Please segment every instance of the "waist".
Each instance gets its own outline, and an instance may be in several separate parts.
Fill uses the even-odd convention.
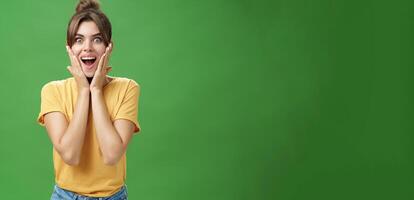
[[[87,196],[76,193],[76,192],[61,188],[57,184],[54,186],[54,190],[52,196],[52,200],[54,196],[56,197],[67,199],[80,199],[97,200],[101,200],[106,199],[110,200],[115,199],[113,200],[122,199],[126,199],[127,195],[127,189],[126,185],[123,185],[115,194],[108,196]]]

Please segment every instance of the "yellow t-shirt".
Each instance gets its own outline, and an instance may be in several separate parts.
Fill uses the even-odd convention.
[[[85,138],[82,150],[81,159],[78,166],[71,166],[66,164],[62,159],[57,151],[53,148],[53,156],[56,184],[60,187],[82,195],[94,197],[105,197],[114,194],[121,189],[125,182],[126,174],[126,155],[124,154],[118,163],[112,166],[105,165],[102,158],[98,141],[96,137],[92,113],[90,109],[87,125]],[[129,120],[135,124],[135,133],[139,132],[141,128],[138,122],[138,100],[140,93],[140,86],[134,81],[130,79],[117,77],[113,77],[114,79],[105,86],[103,90],[104,98],[111,120],[121,119],[125,119]],[[37,120],[40,125],[44,126],[44,115],[50,112],[60,112],[64,114],[69,123],[72,118],[77,98],[77,86],[74,77],[63,80],[55,81],[50,82],[43,86],[41,93],[41,109]]]

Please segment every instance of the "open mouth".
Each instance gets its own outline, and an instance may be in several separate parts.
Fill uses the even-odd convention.
[[[88,57],[81,57],[81,59],[82,63],[83,63],[88,66],[90,66],[94,64],[96,60],[96,57],[90,56]]]

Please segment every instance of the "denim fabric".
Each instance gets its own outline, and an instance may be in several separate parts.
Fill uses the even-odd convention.
[[[123,186],[120,191],[119,191],[111,196],[107,197],[89,197],[81,195],[75,193],[61,188],[56,185],[54,186],[54,190],[51,197],[51,200],[127,200],[127,190],[126,186]]]

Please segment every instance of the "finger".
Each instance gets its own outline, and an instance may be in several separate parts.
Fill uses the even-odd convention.
[[[102,71],[103,67],[103,65],[105,61],[104,62],[106,55],[106,50],[105,52],[101,57],[98,64],[98,68],[97,71]]]
[[[70,52],[70,48],[67,44],[65,47],[66,47],[66,50],[69,54]]]
[[[70,54],[72,54],[71,59],[72,65],[76,68],[80,70],[81,70],[81,62],[78,58],[78,57],[73,54],[73,52]]]
[[[76,56],[73,55],[71,60],[73,67],[79,70],[81,70],[81,64],[79,60]]]
[[[80,68],[80,62],[79,60],[75,55],[72,50],[69,46],[66,46],[67,51],[69,55],[72,66],[77,67],[75,68]]]
[[[67,70],[71,73],[69,74],[72,74],[73,77],[73,72],[71,66],[67,66]]]
[[[110,43],[106,49],[106,58],[105,58],[103,66],[107,66],[109,62],[110,57],[112,52],[112,43]]]
[[[108,66],[107,68],[106,66],[106,74],[108,74],[111,70],[112,72],[112,67]]]
[[[110,56],[112,54],[113,46],[112,41],[109,45],[109,51],[108,55]]]
[[[71,50],[69,46],[66,46],[66,50],[68,54],[70,61],[73,62],[73,55]]]
[[[69,46],[66,46],[66,49],[70,57],[74,56],[74,54],[72,50]]]

